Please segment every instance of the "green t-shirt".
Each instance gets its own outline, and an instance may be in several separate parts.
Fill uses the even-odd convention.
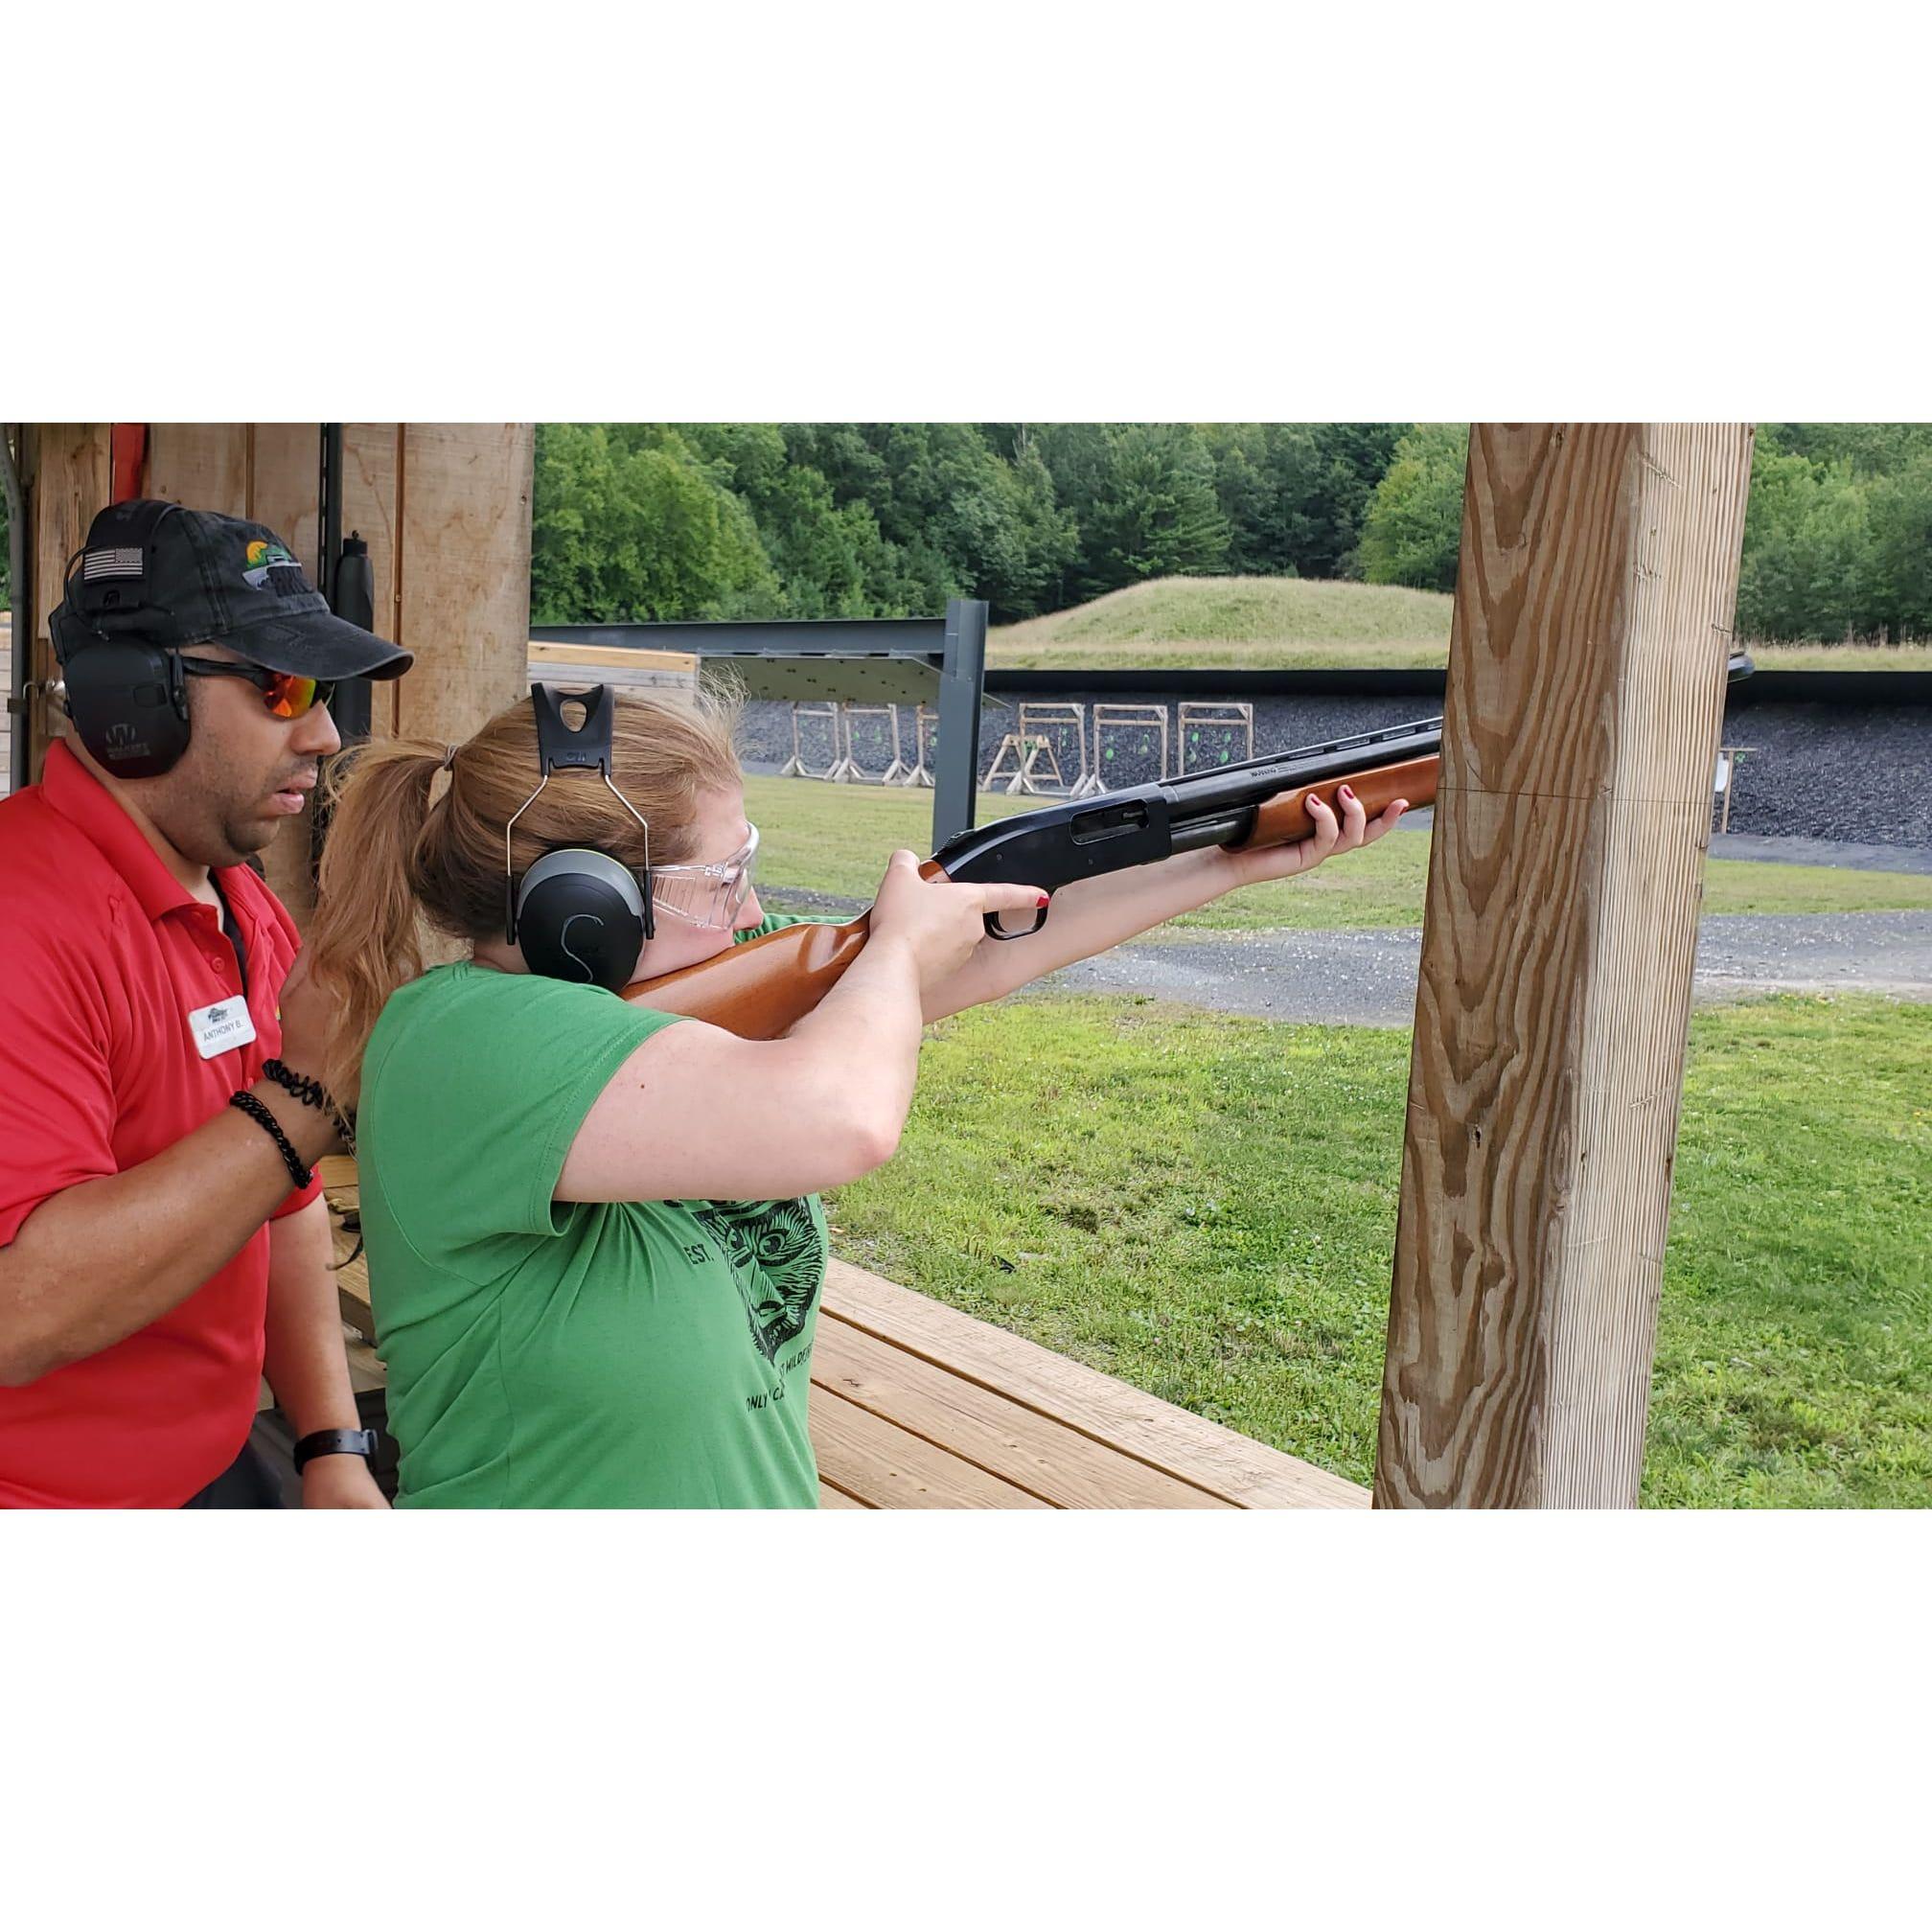
[[[365,1056],[358,1117],[359,1200],[380,1351],[388,1368],[389,1425],[401,1448],[400,1505],[419,1506],[816,1507],[816,1469],[806,1424],[809,1368],[828,1242],[817,1197],[777,1202],[561,1203],[551,1197],[573,1137],[610,1077],[641,1042],[678,1018],[630,1004],[604,990],[462,963],[431,970],[399,991],[382,1010]],[[756,932],[799,922],[775,914]]]

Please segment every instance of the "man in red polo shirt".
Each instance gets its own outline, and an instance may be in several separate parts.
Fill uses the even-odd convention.
[[[321,759],[340,747],[326,705],[334,678],[400,676],[411,656],[333,615],[275,535],[259,524],[139,501],[99,516],[52,623],[75,733],[51,747],[41,783],[0,802],[0,1505],[19,1506],[274,1506],[275,1482],[247,1446],[264,1371],[296,1433],[306,1506],[380,1506],[344,1359],[327,1218],[310,1164],[339,1144],[335,1113],[315,1082],[327,1019],[299,975],[284,993],[300,941],[289,915],[245,862],[304,808]]]

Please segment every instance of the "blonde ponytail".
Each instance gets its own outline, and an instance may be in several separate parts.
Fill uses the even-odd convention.
[[[391,740],[367,745],[333,767],[326,789],[331,816],[317,886],[317,913],[306,942],[316,982],[334,996],[336,1018],[324,1057],[323,1083],[333,1092],[344,1091],[345,1077],[353,1075],[377,1019],[391,994],[424,971],[424,925],[418,852],[430,813],[430,792],[444,765],[445,748],[412,741]]]

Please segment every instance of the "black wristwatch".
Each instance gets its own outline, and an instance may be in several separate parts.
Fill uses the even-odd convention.
[[[378,1441],[377,1432],[370,1430],[329,1429],[312,1433],[303,1438],[293,1447],[293,1463],[299,1473],[310,1460],[333,1454],[354,1454],[368,1460],[374,1457]]]

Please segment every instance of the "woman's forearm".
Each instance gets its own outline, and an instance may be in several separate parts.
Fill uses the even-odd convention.
[[[1093,955],[1184,912],[1194,910],[1243,883],[1234,857],[1220,848],[1208,848],[1073,883],[1054,893],[1046,926],[1037,933],[1014,941],[984,940],[960,971],[928,990],[923,1014],[928,1022],[1003,996],[1061,967]]]
[[[923,1019],[916,966],[904,948],[875,936],[821,1002],[790,1029],[786,1043],[812,1057],[811,1083],[838,1092],[855,1103],[873,1135],[894,1145],[911,1105]]]
[[[297,1438],[323,1429],[360,1427],[346,1359],[336,1284],[331,1266],[333,1243],[326,1203],[318,1198],[294,1213],[270,1222],[270,1254],[265,1315],[264,1372]]]

